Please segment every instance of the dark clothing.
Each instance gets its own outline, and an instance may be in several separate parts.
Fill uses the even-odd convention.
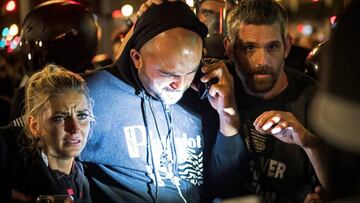
[[[11,103],[10,99],[4,96],[0,95],[0,126],[4,126],[8,124],[10,115],[10,111]]]
[[[23,133],[23,128],[15,127],[0,127],[0,156],[1,160],[0,165],[0,198],[1,202],[10,202],[11,194],[11,167],[15,159],[16,155],[15,155],[19,150],[20,149],[17,144],[17,139],[19,135]]]
[[[305,73],[305,65],[306,59],[311,50],[300,46],[294,45],[292,45],[288,56],[285,60],[285,66],[293,68],[303,73]]]
[[[312,98],[316,88],[316,82],[302,73],[290,68],[285,68],[289,83],[286,89],[281,93],[273,98],[268,100],[248,95],[244,91],[240,80],[237,78],[235,82],[238,109],[241,117],[242,126],[241,133],[246,138],[250,148],[252,159],[250,162],[250,176],[245,187],[250,194],[256,194],[261,195],[263,202],[274,202],[281,203],[302,202],[307,194],[311,192],[315,185],[316,176],[312,167],[310,161],[305,153],[299,146],[291,144],[287,144],[270,135],[264,135],[254,129],[253,123],[257,117],[266,111],[273,110],[292,112],[297,119],[304,125],[304,127],[311,131],[308,119],[308,112]],[[227,144],[228,147],[220,157],[227,157],[223,161],[224,168],[228,167],[231,168],[234,163],[243,164],[230,152],[235,151],[238,146]],[[231,143],[231,139],[239,139],[234,137],[226,140],[227,143]],[[225,144],[220,142],[216,142],[216,146]]]
[[[9,153],[8,149],[7,144],[4,139],[3,136],[0,136],[0,182],[0,200],[2,200],[2,202],[9,202],[10,200],[10,193],[11,195],[10,187],[10,183],[9,176],[10,172],[9,157]]]
[[[210,165],[210,169],[211,190],[212,196],[223,199],[234,198],[246,194],[246,193],[243,187],[245,179],[250,175],[248,170],[249,168],[249,154],[243,137],[239,134],[231,137],[227,137],[219,133],[212,151],[212,157]]]
[[[25,99],[25,87],[21,87],[16,90],[13,98],[12,99],[11,103],[10,118],[8,122],[12,122],[11,121],[20,117],[21,117],[24,111]]]
[[[75,161],[71,173],[68,175],[56,170],[52,170],[48,167],[47,167],[42,158],[40,152],[34,152],[34,153],[25,155],[20,152],[17,161],[12,170],[12,188],[24,194],[31,196],[34,200],[41,195],[70,195],[74,198],[75,202],[91,203],[89,185],[84,173],[82,164]]]

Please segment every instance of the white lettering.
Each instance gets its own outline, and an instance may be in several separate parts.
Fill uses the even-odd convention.
[[[130,158],[139,158],[140,156],[140,152],[139,147],[142,146],[146,146],[146,131],[144,126],[131,126],[127,127],[123,127],[124,131],[128,149],[129,154]]]
[[[190,137],[189,139],[186,133],[184,133],[183,132],[182,137],[176,137],[175,139],[176,145],[183,147],[185,143],[187,147],[192,148],[196,148],[200,149],[202,145],[201,144],[201,137],[202,136],[198,135],[194,138]]]
[[[187,146],[191,148],[195,148],[196,146],[196,140],[194,139],[189,138],[187,144]]]
[[[284,178],[284,174],[286,170],[286,165],[283,163],[279,162],[276,170],[275,177],[276,178],[284,179],[282,178]]]
[[[282,179],[284,178],[284,176],[286,169],[286,165],[284,163],[274,160],[269,160],[269,164],[267,168],[267,175],[268,177],[272,177]]]
[[[270,160],[270,163],[269,164],[267,176],[269,177],[273,177],[275,174],[276,164],[277,166],[278,162],[274,160]]]
[[[197,148],[201,148],[201,138],[198,134],[196,137],[196,144]]]

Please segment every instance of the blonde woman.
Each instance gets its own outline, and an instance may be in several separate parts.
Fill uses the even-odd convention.
[[[78,75],[56,65],[51,65],[46,66],[43,70],[33,75],[29,80],[26,86],[25,101],[25,135],[20,137],[21,144],[23,148],[19,154],[18,159],[13,169],[12,194],[13,199],[25,202],[34,201],[39,195],[68,195],[75,199],[76,202],[91,202],[88,183],[83,171],[81,163],[75,160],[84,147],[88,138],[93,119],[92,108],[92,102],[89,96],[85,81]]]

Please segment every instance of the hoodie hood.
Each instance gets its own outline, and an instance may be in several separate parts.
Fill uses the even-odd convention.
[[[138,50],[148,41],[159,34],[167,30],[177,27],[182,27],[198,34],[203,40],[207,35],[208,31],[206,26],[201,22],[200,22],[195,14],[186,3],[178,1],[179,2],[170,2],[166,1],[159,5],[153,5],[141,16],[139,18],[135,24],[134,30],[132,35],[125,46],[122,53],[116,62],[115,65],[121,76],[125,81],[137,90],[144,89],[139,81],[135,68],[130,56],[130,50],[134,48]]]

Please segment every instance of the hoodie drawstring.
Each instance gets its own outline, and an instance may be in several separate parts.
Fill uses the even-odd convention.
[[[148,97],[144,91],[141,91],[142,98],[141,105],[147,136],[147,149],[149,157],[147,157],[147,160],[150,160],[150,163],[146,163],[152,166],[152,172],[154,176],[155,192],[154,203],[158,203],[159,199],[159,181],[157,175],[157,166],[155,162],[153,148],[150,135],[151,135],[149,127],[149,122],[147,114],[147,107],[146,103],[148,102],[152,116],[154,120],[155,127],[160,139],[159,142],[163,143],[162,142],[160,135],[159,129],[151,99]],[[171,163],[174,167],[171,172],[171,176],[170,179],[172,183],[176,186],[178,193],[185,203],[187,202],[182,193],[180,187],[180,182],[178,177],[174,176],[174,171],[176,175],[176,173],[178,166],[176,153],[175,138],[172,122],[171,110],[170,110],[169,106],[163,104],[163,107],[166,119],[168,131],[169,141],[170,141],[171,155],[174,161]],[[165,145],[167,145],[167,137],[165,140]],[[162,146],[162,150],[164,151],[166,147]]]

